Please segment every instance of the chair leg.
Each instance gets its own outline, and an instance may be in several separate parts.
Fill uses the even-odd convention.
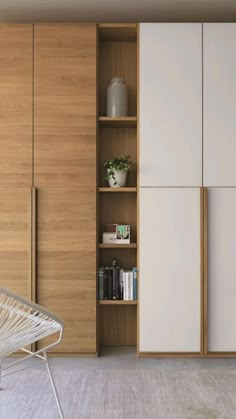
[[[1,380],[2,376],[1,378],[2,374],[2,359],[0,359],[0,391],[4,389],[1,387]]]
[[[45,362],[49,376],[50,380],[53,390],[56,401],[60,416],[61,419],[64,419],[64,417],[62,409],[58,395],[55,384],[52,372],[48,361],[47,354],[44,350],[43,355],[44,353]]]

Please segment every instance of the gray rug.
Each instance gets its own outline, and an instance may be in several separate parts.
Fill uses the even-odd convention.
[[[171,419],[227,419],[236,418],[236,370],[209,369],[199,370],[162,370],[130,369],[81,369],[70,371],[56,369],[55,377],[66,419],[156,419],[160,418]],[[2,382],[4,390],[0,392],[0,419],[58,419],[57,410],[47,375],[43,370],[35,369],[30,369],[8,377]]]

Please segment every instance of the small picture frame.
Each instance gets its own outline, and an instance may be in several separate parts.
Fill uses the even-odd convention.
[[[116,228],[116,243],[119,244],[130,244],[130,225],[117,225]]]

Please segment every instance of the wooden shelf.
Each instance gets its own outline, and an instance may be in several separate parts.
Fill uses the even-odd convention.
[[[133,127],[137,125],[137,117],[133,116],[121,117],[113,117],[101,116],[99,117],[98,118],[99,123],[101,126],[114,127]]]
[[[118,188],[104,187],[100,187],[98,188],[99,192],[112,193],[124,193],[133,192],[133,193],[137,192],[137,188],[135,187],[124,187]]]
[[[105,41],[116,42],[120,42],[124,41],[129,42],[135,42],[137,39],[137,24],[135,23],[103,23],[98,25],[99,34],[100,36],[100,40]]]
[[[124,300],[101,300],[97,302],[100,304],[98,305],[137,305],[137,300],[128,301]]]
[[[101,248],[107,249],[111,248],[111,249],[115,248],[119,249],[126,248],[137,248],[137,243],[123,244],[109,244],[99,243],[98,247]]]

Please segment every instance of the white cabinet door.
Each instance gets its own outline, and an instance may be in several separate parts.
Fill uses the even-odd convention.
[[[139,294],[140,304],[140,352],[200,352],[200,334],[201,330],[200,319],[201,293],[200,262],[200,188],[143,188],[140,192],[140,279],[139,284],[140,290]]]
[[[235,250],[236,232],[236,188],[212,188],[208,190],[208,351],[236,351],[236,254]]]
[[[236,186],[236,166],[235,162],[236,150],[236,119],[235,115],[236,105],[236,23],[210,23],[204,25],[203,37],[204,65],[204,144],[204,186]]]
[[[198,23],[145,23],[140,25],[140,186],[202,186],[202,25]]]

